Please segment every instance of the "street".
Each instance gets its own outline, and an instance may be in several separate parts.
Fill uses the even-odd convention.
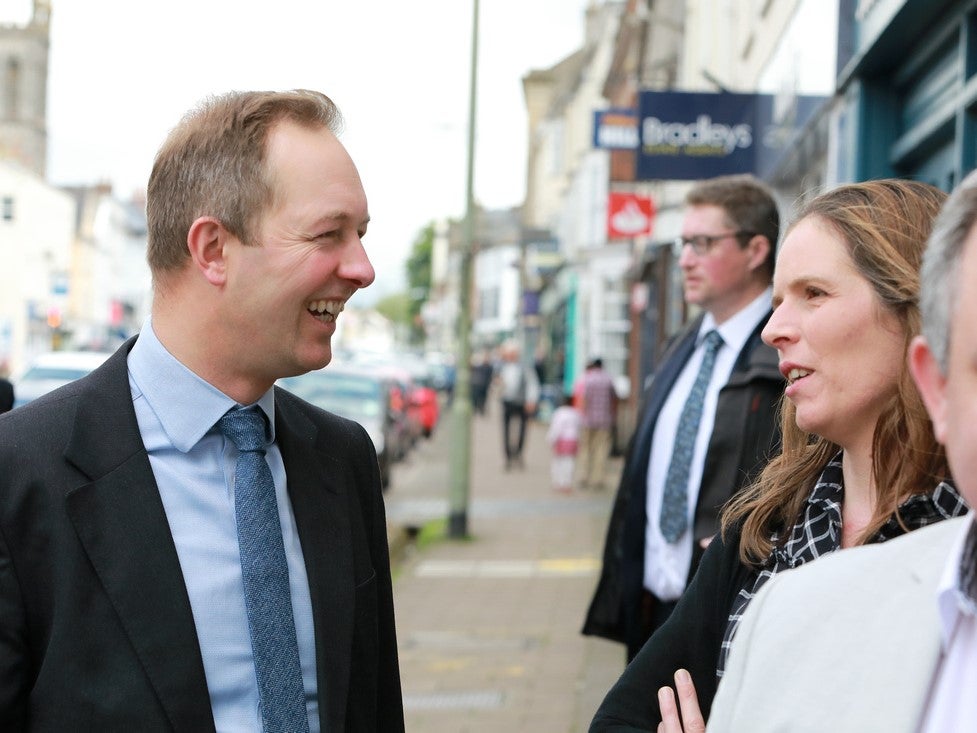
[[[491,414],[472,417],[472,474],[468,528],[471,540],[440,539],[396,554],[394,588],[402,676],[408,731],[422,733],[530,732],[574,733],[585,730],[602,697],[623,670],[625,647],[578,633],[597,579],[606,523],[613,491],[558,494],[551,489],[544,424],[532,424],[527,434],[526,468],[504,472],[498,404],[491,403]],[[433,438],[418,446],[406,462],[395,465],[392,486],[386,495],[388,520],[392,527],[419,526],[447,517],[450,414],[446,410]],[[620,470],[620,459],[611,460],[609,484],[615,483]]]

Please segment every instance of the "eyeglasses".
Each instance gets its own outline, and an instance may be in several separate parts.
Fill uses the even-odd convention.
[[[707,254],[712,248],[716,242],[729,238],[733,238],[750,237],[755,236],[755,232],[745,231],[737,231],[714,235],[709,235],[701,234],[689,236],[679,236],[674,241],[674,245],[676,252],[680,253],[686,245],[691,245],[695,254],[701,256]]]

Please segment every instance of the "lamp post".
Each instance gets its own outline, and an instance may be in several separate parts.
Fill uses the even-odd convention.
[[[462,539],[468,536],[467,522],[471,471],[471,426],[472,410],[470,390],[470,367],[471,345],[470,340],[472,255],[474,247],[474,157],[475,141],[479,0],[473,0],[472,40],[467,155],[466,204],[461,251],[456,367],[456,378],[452,411],[452,444],[450,461],[448,534],[451,539]]]

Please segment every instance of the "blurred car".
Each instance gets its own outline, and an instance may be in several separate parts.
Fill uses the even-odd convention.
[[[38,397],[88,374],[103,363],[113,353],[97,351],[56,351],[38,355],[20,375],[12,380],[14,385],[14,408],[26,404]]]
[[[420,424],[423,436],[427,438],[431,437],[439,419],[440,407],[438,393],[436,389],[425,384],[415,382],[411,389],[409,396],[409,408],[414,414],[416,419]]]
[[[391,478],[391,469],[397,442],[395,417],[391,408],[389,387],[382,376],[359,369],[355,370],[335,365],[301,375],[277,380],[280,386],[320,408],[355,421],[364,427],[372,440],[378,456],[382,486],[388,488]]]
[[[421,437],[430,438],[440,418],[441,402],[435,382],[437,375],[434,367],[419,354],[408,352],[385,353],[355,353],[352,357],[356,365],[376,371],[391,381],[394,397],[394,408],[400,415],[406,431],[406,447],[397,457],[404,457]]]
[[[427,438],[431,437],[439,419],[440,413],[440,404],[438,390],[438,381],[439,373],[434,365],[430,362],[417,355],[404,355],[401,362],[410,375],[409,402],[409,408],[415,420],[419,423],[422,435]]]

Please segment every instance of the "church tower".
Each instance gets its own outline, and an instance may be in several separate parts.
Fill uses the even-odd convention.
[[[0,158],[13,160],[45,178],[47,147],[46,104],[51,0],[33,0],[32,16],[26,25],[0,24]]]

